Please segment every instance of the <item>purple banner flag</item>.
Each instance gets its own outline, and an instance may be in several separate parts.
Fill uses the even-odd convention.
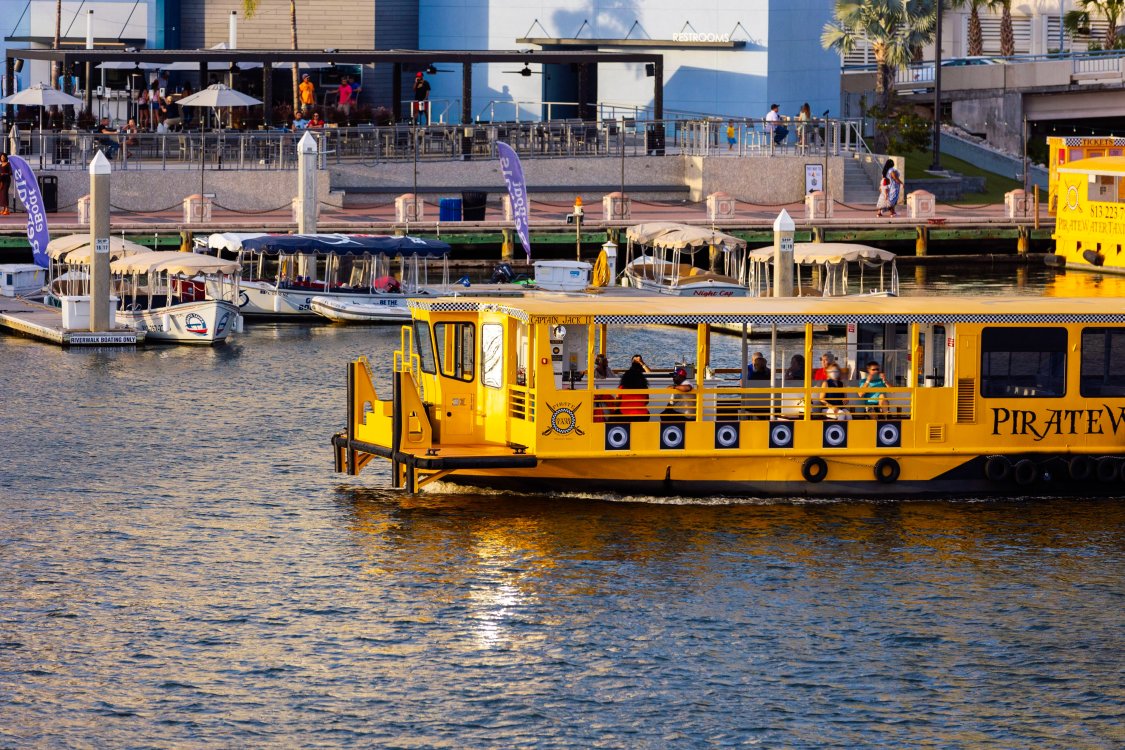
[[[519,157],[507,143],[497,142],[497,150],[503,175],[506,181],[509,194],[513,217],[517,231],[528,260],[530,260],[529,217],[529,204],[527,194],[526,184]]]
[[[35,175],[30,165],[22,158],[14,155],[9,157],[17,195],[27,211],[27,236],[33,252],[33,259],[36,264],[44,268],[49,268],[49,259],[46,252],[49,236],[43,201]]]

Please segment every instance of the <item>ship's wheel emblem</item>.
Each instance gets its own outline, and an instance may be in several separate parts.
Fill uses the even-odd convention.
[[[577,424],[576,411],[580,405],[563,403],[558,405],[546,405],[551,411],[550,427],[544,431],[543,436],[554,432],[561,435],[566,435],[572,432],[579,436],[584,436],[584,431]]]
[[[1078,210],[1078,185],[1069,185],[1067,188],[1067,208],[1072,211]]]

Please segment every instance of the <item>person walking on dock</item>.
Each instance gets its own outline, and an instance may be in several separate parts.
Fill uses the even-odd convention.
[[[887,159],[882,169],[882,175],[879,199],[877,205],[877,216],[882,217],[884,211],[889,211],[889,217],[897,217],[896,208],[903,183],[900,175],[892,159]]]
[[[7,153],[0,153],[0,215],[8,215],[10,212],[9,206],[10,200],[9,191],[12,178],[12,168]]]

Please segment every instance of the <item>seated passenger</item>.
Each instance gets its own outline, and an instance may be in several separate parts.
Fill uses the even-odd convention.
[[[644,393],[623,393],[617,397],[618,413],[614,421],[637,422],[649,421],[648,402],[648,395]],[[637,390],[648,389],[649,385],[642,364],[634,359],[630,367],[622,376],[618,390]]]
[[[844,386],[841,376],[841,371],[837,365],[831,364],[826,369],[825,373],[826,377],[823,382],[824,388],[817,403],[823,409],[823,418],[838,420],[851,420],[851,414],[846,407],[847,397],[841,390]]]
[[[784,380],[795,380],[803,383],[804,379],[805,361],[803,355],[797,354],[792,356],[789,367],[784,372]]]
[[[694,418],[695,410],[695,397],[693,393],[694,386],[687,377],[687,370],[683,367],[676,367],[672,376],[673,383],[671,387],[673,393],[667,408],[661,414],[661,420],[683,422],[690,421]]]
[[[888,387],[878,363],[874,361],[869,361],[866,367],[866,375],[859,383],[860,392],[864,399],[864,404],[868,413],[880,414],[886,412],[886,394],[872,391],[870,389],[882,389]]]
[[[770,380],[770,374],[767,361],[765,358],[759,355],[754,357],[751,363],[748,375],[748,380],[755,381],[765,380],[766,381]]]

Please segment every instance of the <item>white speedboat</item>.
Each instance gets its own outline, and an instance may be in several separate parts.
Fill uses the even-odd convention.
[[[656,222],[632,226],[625,232],[628,241],[623,279],[625,285],[651,293],[688,297],[747,297],[744,260],[746,244],[742,239],[706,228],[667,222]],[[695,265],[695,254],[706,250],[708,268]]]
[[[405,306],[406,300],[414,296],[436,293],[449,286],[447,259],[450,246],[438,240],[400,236],[327,234],[301,235],[224,233],[210,235],[205,251],[220,257],[233,257],[241,266],[241,280],[235,301],[243,315],[250,317],[313,317],[318,314],[313,305],[314,297],[319,299],[318,307],[340,309],[346,305],[373,306],[390,310]],[[441,259],[441,272],[431,271],[429,261]]]
[[[224,341],[241,327],[239,309],[228,298],[238,296],[238,263],[196,254],[162,251],[125,256],[111,262],[111,277],[115,295],[119,299],[116,321],[146,333],[146,340],[190,344],[212,344]]]

